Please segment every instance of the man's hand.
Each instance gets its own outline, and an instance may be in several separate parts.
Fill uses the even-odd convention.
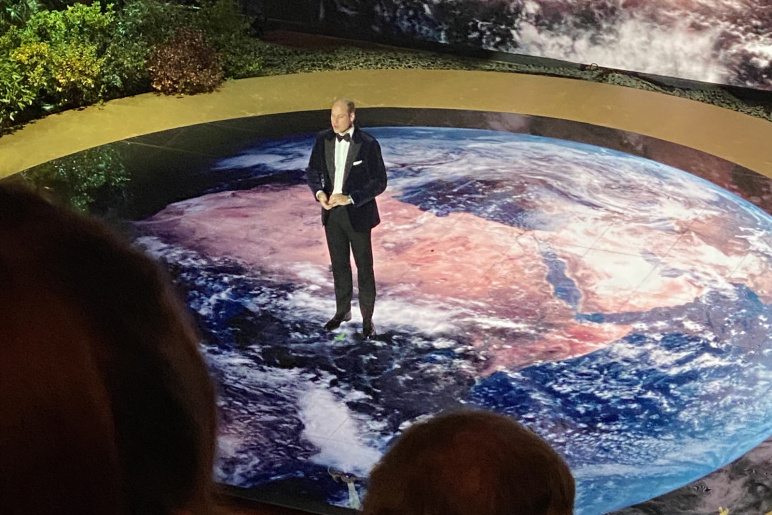
[[[350,204],[351,202],[348,196],[343,194],[332,194],[329,200],[330,207],[343,206]]]
[[[325,210],[329,210],[333,207],[330,203],[326,193],[323,191],[319,191],[316,196],[322,206]]]

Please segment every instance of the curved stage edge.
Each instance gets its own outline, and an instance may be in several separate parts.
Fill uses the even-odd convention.
[[[356,100],[361,107],[390,107],[458,109],[525,114],[579,121],[663,139],[712,154],[768,176],[772,176],[772,123],[721,108],[675,97],[623,87],[569,79],[504,73],[430,70],[360,70],[354,71],[326,72],[246,79],[228,82],[215,94],[173,98],[152,94],[115,100],[102,105],[50,116],[29,124],[15,133],[0,138],[0,178],[47,161],[92,147],[141,135],[194,124],[276,113],[326,109],[333,99],[344,94]]]
[[[79,127],[94,114],[86,110],[52,122],[41,121],[35,131],[23,131],[0,140],[0,153],[10,148],[20,151],[41,144],[82,115],[77,127],[63,135],[62,146],[51,145],[50,153],[56,157],[110,140],[114,142],[30,170],[26,174],[41,185],[51,180],[50,170],[81,168],[101,163],[117,174],[106,173],[103,187],[77,200],[79,206],[120,222],[142,220],[163,210],[168,205],[207,192],[217,194],[217,181],[229,181],[234,191],[272,186],[270,180],[241,174],[234,168],[220,167],[225,175],[212,182],[212,167],[230,158],[249,155],[249,148],[322,128],[328,123],[327,110],[332,89],[341,77],[347,77],[347,90],[372,89],[362,97],[368,99],[378,96],[372,77],[357,78],[358,72],[342,72],[318,81],[320,73],[292,78],[327,85],[310,101],[315,108],[298,112],[248,118],[240,115],[257,98],[266,103],[271,87],[236,96],[235,105],[211,105],[212,98],[167,99],[155,97],[132,99],[116,111],[109,103],[86,128]],[[450,92],[445,85],[435,86],[456,99],[451,107],[449,98],[404,98],[400,108],[374,108],[364,100],[359,116],[366,127],[409,128],[414,126],[483,129],[577,142],[640,156],[694,174],[742,198],[769,213],[772,209],[772,181],[755,172],[771,172],[761,141],[772,124],[693,102],[646,93],[642,97],[622,99],[633,90],[587,94],[579,107],[562,117],[549,102],[549,96],[565,109],[570,95],[582,95],[582,83],[560,79],[549,92],[516,95],[517,101],[506,100],[500,91],[496,96],[508,108],[483,110],[478,107],[492,103],[485,86],[477,79],[468,84],[470,93]],[[732,464],[714,471],[704,478],[664,496],[618,512],[627,515],[650,513],[716,513],[719,506],[732,506],[730,513],[765,513],[772,508],[764,498],[765,479],[771,471],[772,443],[768,440]],[[378,84],[385,96],[409,96],[399,85],[399,73],[395,71],[391,82]],[[291,499],[264,489],[256,497],[279,504],[292,504]],[[517,103],[532,104],[522,112],[538,111],[550,114],[537,116],[509,113]],[[149,112],[147,106],[156,102],[176,103],[168,119],[158,103]],[[629,118],[635,113],[644,113],[659,119],[640,122]],[[666,106],[639,105],[643,97],[656,102],[664,98]],[[75,197],[66,185],[49,183],[61,193]],[[225,94],[242,87],[248,80],[226,86]],[[287,98],[269,110],[298,111],[283,105]],[[307,504],[298,507],[324,512],[323,506]],[[215,118],[215,122],[193,125],[199,118]],[[297,179],[285,175],[279,179],[283,185]],[[433,109],[421,102],[456,108]],[[120,128],[107,129],[115,125],[118,115],[124,122]],[[238,489],[236,493],[249,497],[255,494]],[[180,129],[153,132],[171,125]],[[152,132],[127,139],[120,136]],[[138,129],[144,118],[149,129]],[[303,485],[285,484],[290,491]],[[518,87],[524,87],[520,80],[533,77],[517,77]],[[754,131],[747,138],[740,130]],[[546,104],[533,102],[536,95]],[[683,140],[694,143],[684,148]],[[516,87],[507,93],[519,93]]]

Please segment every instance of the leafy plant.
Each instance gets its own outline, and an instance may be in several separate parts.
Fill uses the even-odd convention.
[[[223,66],[226,76],[233,78],[253,77],[260,74],[263,64],[260,42],[251,36],[252,19],[242,14],[238,3],[234,0],[211,0],[203,3],[193,20],[193,26],[205,33],[207,42],[223,56]]]
[[[33,39],[53,44],[74,43],[72,42],[96,44],[106,46],[110,29],[114,20],[114,12],[111,5],[106,6],[104,12],[99,1],[89,5],[78,3],[62,11],[40,11],[31,17],[23,31],[25,39]]]
[[[0,129],[4,129],[18,120],[18,116],[35,103],[39,96],[44,81],[42,68],[35,66],[31,67],[15,58],[15,54],[19,47],[21,38],[21,33],[17,27],[11,27],[0,39]]]
[[[15,9],[13,16],[0,17],[0,25],[6,23],[5,33],[0,39],[0,128],[7,126],[25,112],[25,118],[44,112],[85,105],[101,100],[146,92],[154,88],[169,94],[211,91],[222,83],[225,76],[237,78],[259,75],[263,67],[262,44],[250,35],[252,19],[240,13],[236,0],[206,0],[199,6],[161,0],[115,0],[123,7],[116,12],[111,4],[104,6],[97,2],[87,5],[65,0],[0,0],[0,8]],[[36,10],[39,1],[44,5],[63,10]]]
[[[206,42],[203,32],[186,28],[182,28],[177,31],[168,42],[156,49],[150,59],[149,66],[153,88],[165,94],[193,94],[203,92],[211,92],[224,82],[224,74],[222,64],[222,57],[210,46]]]
[[[17,65],[19,74],[34,87],[39,88],[40,100],[49,103],[54,107],[75,107],[97,101],[101,68],[104,62],[103,54],[108,42],[109,29],[113,22],[112,10],[102,12],[99,2],[89,6],[78,4],[63,11],[41,11],[33,15],[22,30],[10,33],[10,46],[16,46],[9,51],[8,59]]]
[[[32,15],[40,9],[40,5],[38,0],[0,0],[0,34],[4,34],[13,26],[18,27],[22,27]]]
[[[16,116],[29,106],[33,104],[37,96],[38,89],[25,80],[25,76],[23,71],[17,63],[10,59],[0,57],[0,128],[4,128],[16,120]]]
[[[116,24],[112,33],[113,41],[141,39],[150,46],[165,42],[180,28],[184,26],[191,26],[196,13],[194,9],[176,3],[157,0],[129,0],[116,15]]]
[[[119,41],[113,41],[106,51],[102,68],[99,97],[103,100],[142,93],[150,90],[150,79],[147,61],[152,48],[142,39],[123,39]]]
[[[105,54],[105,61],[102,71],[102,88],[99,96],[105,99],[151,91],[150,73],[147,62],[151,55],[152,48],[168,40],[179,28],[191,24],[195,11],[188,7],[182,5],[154,0],[129,0],[117,14],[110,43]]]

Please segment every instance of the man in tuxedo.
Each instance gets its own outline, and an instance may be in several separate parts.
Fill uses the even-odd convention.
[[[359,303],[363,321],[363,337],[368,338],[375,336],[376,332],[372,319],[376,294],[371,241],[371,231],[380,221],[375,197],[385,190],[387,183],[386,171],[379,144],[373,136],[355,127],[355,103],[341,98],[333,104],[331,112],[331,128],[318,134],[311,154],[307,175],[308,184],[322,208],[322,219],[332,265],[336,303],[336,313],[323,327],[329,331],[338,328],[342,323],[351,319],[351,302],[353,294],[352,274],[350,256],[353,251],[358,274]]]

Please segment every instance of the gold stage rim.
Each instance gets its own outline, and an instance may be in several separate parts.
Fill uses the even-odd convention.
[[[227,82],[218,92],[177,98],[150,93],[49,116],[29,124],[20,130],[0,138],[0,177],[4,177],[48,161],[89,148],[136,136],[190,125],[236,118],[299,111],[327,109],[336,97],[345,96],[354,99],[360,107],[440,108],[506,112],[566,119],[633,132],[673,142],[715,155],[772,178],[772,122],[711,105],[667,95],[624,87],[570,79],[498,72],[400,69],[383,70],[332,71],[245,79]]]

